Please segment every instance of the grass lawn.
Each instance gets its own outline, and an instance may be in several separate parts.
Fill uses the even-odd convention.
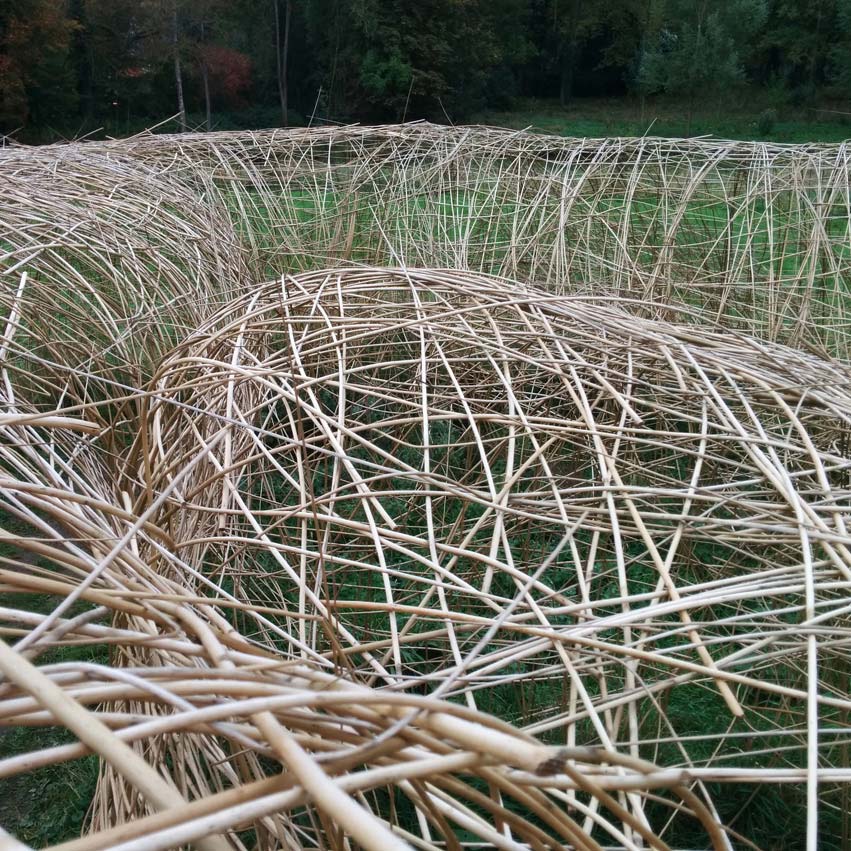
[[[520,129],[530,128],[537,131],[556,135],[593,138],[611,136],[652,136],[677,137],[709,135],[723,138],[798,143],[843,141],[851,137],[851,110],[841,106],[825,108],[783,108],[776,110],[776,117],[770,127],[760,122],[761,115],[771,107],[758,102],[734,103],[698,105],[689,123],[687,105],[648,99],[643,107],[636,98],[606,99],[578,98],[565,107],[554,101],[531,100],[518,102],[516,109],[509,111],[485,111],[473,117],[473,122]]]
[[[427,266],[466,266],[571,292],[594,286],[631,297],[634,281],[619,264],[624,254],[646,280],[658,280],[651,298],[686,305],[713,315],[720,309],[728,325],[759,336],[786,341],[798,334],[798,318],[806,312],[813,324],[810,337],[829,352],[843,355],[847,343],[844,298],[851,281],[848,274],[851,245],[847,208],[838,203],[828,210],[806,202],[807,196],[790,190],[767,197],[760,190],[749,196],[728,173],[709,175],[691,195],[676,186],[668,190],[654,182],[654,162],[644,172],[643,185],[624,196],[624,180],[599,168],[600,177],[586,181],[576,199],[566,205],[557,182],[547,182],[544,173],[529,175],[527,199],[513,183],[502,183],[499,162],[478,171],[477,184],[442,192],[427,180],[413,181],[410,196],[395,189],[401,182],[391,170],[353,195],[344,178],[320,193],[306,185],[276,197],[243,189],[238,203],[221,187],[238,232],[251,243],[264,279],[312,268],[321,256],[379,265],[396,262],[384,239],[387,233],[401,256],[424,258]],[[581,167],[569,172],[575,182],[586,175]],[[668,244],[668,254],[660,256],[660,246]],[[814,232],[824,237],[813,247]]]
[[[38,848],[75,838],[80,835],[94,794],[98,773],[98,760],[96,756],[89,756],[0,779],[0,824],[20,840]],[[0,756],[6,758],[75,742],[75,737],[63,727],[22,726],[0,729]],[[38,665],[78,661],[108,664],[105,650],[88,646],[67,646],[53,649],[38,657]],[[37,594],[0,594],[0,605],[27,611],[45,613],[51,611],[59,602],[56,598]],[[0,556],[15,556],[8,544],[0,547]],[[71,611],[77,615],[88,607],[82,604]]]

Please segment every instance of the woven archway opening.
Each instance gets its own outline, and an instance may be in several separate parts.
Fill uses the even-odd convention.
[[[616,306],[549,294],[496,279],[461,272],[348,269],[285,277],[233,302],[174,352],[154,379],[149,433],[141,436],[127,474],[139,504],[171,486],[175,495],[156,517],[180,557],[249,606],[233,619],[235,629],[261,646],[377,690],[445,698],[501,718],[556,746],[595,746],[684,771],[698,783],[749,784],[772,776],[826,817],[834,813],[833,783],[841,781],[848,624],[845,608],[851,558],[847,533],[849,373],[844,365],[748,339],[637,319]],[[258,606],[292,614],[260,617]],[[678,827],[652,825],[676,838]]]

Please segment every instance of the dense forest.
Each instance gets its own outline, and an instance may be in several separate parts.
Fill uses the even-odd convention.
[[[459,123],[482,109],[509,109],[518,98],[547,98],[565,104],[582,97],[675,98],[688,113],[698,105],[759,91],[762,102],[776,109],[844,101],[851,90],[851,0],[0,0],[0,132],[30,142],[83,134],[102,128],[121,134],[176,115],[172,128],[276,126],[321,121],[395,121],[418,118]]]

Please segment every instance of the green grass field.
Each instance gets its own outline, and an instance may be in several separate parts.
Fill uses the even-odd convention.
[[[523,129],[528,128],[556,135],[593,138],[615,136],[644,136],[680,137],[709,135],[729,139],[770,141],[790,143],[837,142],[851,138],[851,113],[845,113],[843,105],[822,109],[814,107],[778,108],[770,129],[759,125],[762,113],[774,109],[770,104],[750,101],[718,104],[699,104],[689,122],[687,105],[649,100],[642,106],[638,99],[627,98],[615,99],[578,98],[564,108],[556,102],[536,101],[519,102],[511,111],[485,111],[474,116],[473,120],[490,125]]]
[[[647,297],[723,316],[725,324],[758,336],[787,342],[795,337],[803,311],[813,318],[811,341],[828,352],[845,353],[844,296],[851,285],[851,233],[847,208],[841,202],[826,214],[817,200],[789,190],[772,195],[770,208],[760,192],[748,198],[727,186],[709,184],[692,193],[668,194],[649,185],[625,197],[618,181],[591,177],[564,214],[565,201],[556,187],[526,201],[500,186],[498,175],[481,175],[479,187],[438,193],[422,185],[418,194],[405,198],[373,191],[351,197],[342,184],[321,196],[307,189],[295,189],[269,206],[269,199],[245,190],[238,204],[229,204],[237,230],[253,245],[261,276],[269,278],[314,267],[317,255],[370,264],[395,264],[394,252],[387,248],[387,234],[400,255],[413,258],[426,251],[425,265],[462,266],[525,280],[561,291],[598,291],[630,297]],[[316,253],[292,249],[311,245]],[[584,179],[581,168],[572,179]],[[625,256],[633,268],[622,265]]]
[[[80,837],[95,789],[98,773],[98,760],[94,755],[83,758],[0,779],[0,824],[20,840],[37,848]],[[18,727],[0,729],[0,755],[6,757],[75,742],[74,737],[63,727]],[[78,647],[66,646],[51,650],[39,657],[38,664],[43,665],[80,661],[109,665],[106,653],[94,652],[90,646]],[[0,605],[33,612],[46,613],[56,607],[58,601],[51,596],[35,594],[0,594]],[[0,546],[0,558],[13,558],[17,555],[12,547],[5,543]],[[7,516],[2,519],[4,528],[15,528]],[[90,607],[85,605],[73,607],[74,614],[78,614]]]

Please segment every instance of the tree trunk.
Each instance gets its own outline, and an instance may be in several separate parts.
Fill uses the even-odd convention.
[[[172,41],[173,57],[180,127],[182,132],[187,131],[186,113],[184,97],[181,63],[179,45],[179,32],[177,2],[174,0],[172,7]]]
[[[283,45],[281,41],[280,14],[280,0],[273,0],[275,23],[275,36],[277,71],[277,78],[280,103],[282,114],[282,126],[288,127],[288,58],[291,12],[291,0],[286,0],[284,26]]]
[[[573,92],[574,70],[576,53],[575,45],[572,40],[565,43],[562,49],[560,83],[560,103],[563,107],[567,105],[572,98]]]
[[[288,128],[288,58],[290,35],[291,7],[291,0],[286,0],[283,50],[282,63],[282,80],[281,84],[282,94],[283,126]]]
[[[77,73],[78,87],[80,94],[80,113],[87,122],[92,119],[94,112],[93,65],[88,26],[85,7],[83,0],[72,0],[70,7],[71,17],[80,25],[74,34],[73,53]]]
[[[206,59],[202,58],[201,65],[201,72],[205,102],[206,120],[206,128],[209,133],[212,129],[211,108],[211,102],[209,82],[209,71]]]
[[[696,94],[693,87],[689,91],[688,101],[687,122],[686,132],[685,134],[688,138],[691,134],[692,123],[694,111],[695,96]]]
[[[817,52],[814,50],[811,52],[808,73],[810,91],[809,93],[810,97],[815,90],[816,84]],[[815,26],[815,43],[820,43],[822,15],[822,4],[818,2]]]
[[[211,102],[209,82],[209,67],[207,62],[206,45],[206,29],[203,20],[201,23],[201,42],[198,49],[198,55],[202,80],[203,91],[204,95],[206,119],[206,128],[207,132],[211,132],[212,128],[211,111]]]

